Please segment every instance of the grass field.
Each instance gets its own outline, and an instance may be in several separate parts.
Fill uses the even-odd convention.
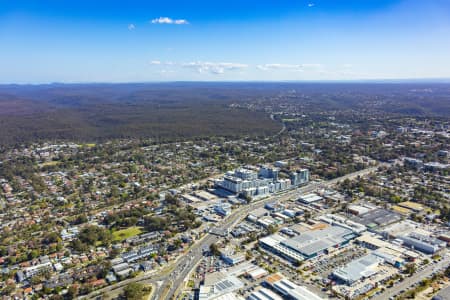
[[[83,144],[78,144],[78,147],[82,147],[91,148],[95,147],[97,145],[94,143],[87,143]]]
[[[299,118],[295,118],[291,119],[282,119],[282,122],[296,122],[302,120]]]
[[[49,162],[45,162],[39,165],[40,167],[53,166],[57,165],[61,162],[57,161],[47,161]]]
[[[113,241],[121,241],[126,239],[140,234],[141,232],[142,234],[142,227],[138,227],[134,226],[136,227],[132,227],[125,229],[116,231],[112,233],[113,237]]]

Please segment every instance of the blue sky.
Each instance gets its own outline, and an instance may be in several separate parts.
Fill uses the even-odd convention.
[[[244,0],[174,1],[56,0],[0,0],[0,83],[93,82],[124,82],[198,80],[333,80],[431,78],[450,78],[450,0],[307,0],[248,1]]]

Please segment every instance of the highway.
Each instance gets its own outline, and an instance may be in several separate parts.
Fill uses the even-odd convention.
[[[93,292],[81,298],[92,299],[104,294],[110,299],[119,296],[123,287],[132,282],[140,282],[146,284],[151,284],[155,290],[152,294],[152,299],[177,299],[184,286],[184,281],[188,279],[188,275],[193,271],[202,257],[202,249],[209,248],[210,245],[218,241],[221,238],[208,232],[198,241],[194,244],[188,252],[180,256],[167,267],[157,272],[150,272],[138,277],[125,280],[118,283]],[[276,201],[285,201],[304,193],[309,193],[318,189],[330,187],[343,180],[355,178],[359,176],[364,176],[376,170],[381,165],[348,174],[332,180],[320,182],[314,182],[302,187],[277,194],[251,203],[236,210],[226,218],[217,224],[218,228],[224,230],[230,230],[246,217],[249,212],[260,207],[263,207],[266,203]]]

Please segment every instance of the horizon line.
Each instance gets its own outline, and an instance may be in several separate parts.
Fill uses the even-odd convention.
[[[52,82],[24,83],[10,82],[12,83],[0,83],[0,86],[29,86],[52,85],[93,85],[98,84],[111,85],[118,84],[116,85],[125,84],[159,84],[182,83],[450,83],[450,77],[445,78],[390,78],[382,79],[384,78],[372,79],[333,79],[311,80],[190,80],[146,81],[72,81],[56,81]]]

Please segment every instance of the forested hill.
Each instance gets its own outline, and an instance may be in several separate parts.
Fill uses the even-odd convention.
[[[46,140],[57,140],[90,141],[115,138],[142,137],[153,137],[163,139],[174,139],[204,136],[272,135],[279,131],[282,125],[271,119],[265,108],[281,100],[290,103],[304,103],[305,109],[334,110],[346,109],[383,112],[396,114],[449,117],[450,113],[450,84],[442,83],[301,83],[291,82],[269,83],[199,83],[178,82],[174,83],[86,84],[14,85],[0,85],[0,145]]]
[[[253,112],[246,109],[229,107],[231,103],[239,100],[247,94],[224,86],[219,88],[215,87],[179,84],[111,84],[68,85],[54,84],[31,86],[9,85],[0,86],[0,144],[9,144],[42,140],[60,140],[89,141],[116,138],[141,137],[152,137],[167,139],[217,135],[224,136],[255,135],[271,135],[279,131],[282,125],[270,119],[269,115],[262,112]]]

